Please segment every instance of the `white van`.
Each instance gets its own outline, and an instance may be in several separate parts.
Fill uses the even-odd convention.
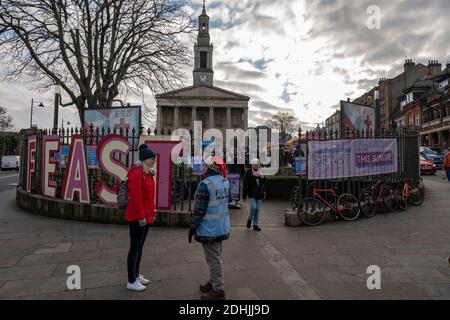
[[[20,156],[3,156],[1,159],[1,169],[2,171],[7,170],[19,170],[20,164]]]

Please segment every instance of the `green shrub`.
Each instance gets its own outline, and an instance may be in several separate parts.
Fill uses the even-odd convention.
[[[298,177],[294,176],[267,176],[265,184],[266,194],[266,199],[278,199],[289,200],[291,191],[294,186],[298,184]]]

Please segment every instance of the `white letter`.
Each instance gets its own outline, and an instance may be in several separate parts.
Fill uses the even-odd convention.
[[[367,268],[367,274],[371,274],[372,275],[368,277],[367,282],[367,287],[370,291],[375,289],[380,290],[381,288],[381,272],[380,267],[375,265],[372,265]]]
[[[66,284],[68,290],[80,290],[81,288],[81,270],[79,266],[75,265],[72,265],[67,268],[66,272],[67,274],[71,274],[68,278]]]
[[[381,11],[380,7],[375,5],[372,5],[367,8],[367,15],[372,15],[367,18],[366,27],[371,30],[376,29],[381,29]]]

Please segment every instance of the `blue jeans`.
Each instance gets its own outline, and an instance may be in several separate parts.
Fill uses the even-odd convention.
[[[450,183],[450,168],[447,168],[446,171],[447,178]]]
[[[256,225],[257,227],[259,220],[259,214],[262,201],[261,199],[249,198],[250,202],[250,214],[249,219],[253,221],[253,225]]]

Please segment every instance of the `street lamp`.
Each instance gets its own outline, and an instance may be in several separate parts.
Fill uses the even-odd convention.
[[[54,134],[56,133],[58,124],[58,116],[60,95],[60,85],[58,81],[55,85],[55,89],[54,106],[54,111],[53,128]]]
[[[62,118],[61,124],[61,128],[62,130],[60,131],[63,131],[64,127],[64,119]],[[66,125],[69,126],[71,124],[70,121],[67,121]]]
[[[33,106],[38,102],[34,102],[34,100],[32,97],[31,103],[31,107],[30,122],[30,130],[32,127],[33,111]],[[41,101],[38,105],[38,107],[44,108],[44,106],[42,102]]]
[[[376,136],[379,136],[380,132],[381,119],[380,110],[380,93],[378,88],[377,87],[374,91],[375,109],[375,130]]]

